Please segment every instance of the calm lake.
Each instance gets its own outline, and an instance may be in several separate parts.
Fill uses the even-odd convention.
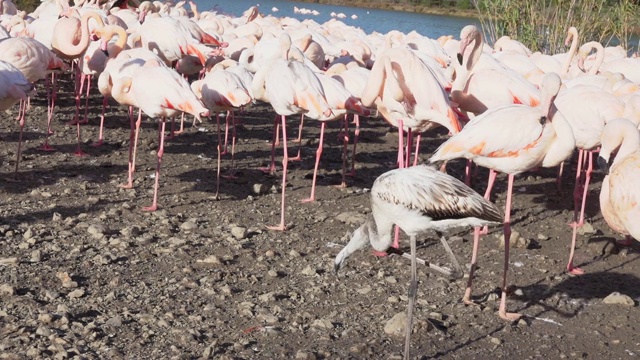
[[[195,0],[199,10],[206,10],[216,8],[232,15],[239,16],[250,7],[259,4],[260,12],[266,15],[271,14],[278,17],[292,17],[300,20],[311,19],[321,24],[331,19],[330,12],[341,13],[347,15],[341,21],[349,25],[362,28],[366,33],[378,32],[383,34],[394,29],[406,33],[414,30],[421,34],[435,39],[443,35],[453,35],[457,38],[462,28],[466,25],[472,23],[479,25],[478,20],[466,18],[382,10],[360,8],[345,6],[316,4],[291,1],[277,0],[254,1],[246,0],[223,1],[219,0]],[[321,14],[316,16],[309,14],[305,15],[294,13],[294,7],[316,10]],[[272,11],[273,6],[277,8],[277,12]],[[351,15],[356,15],[357,19],[352,19]]]

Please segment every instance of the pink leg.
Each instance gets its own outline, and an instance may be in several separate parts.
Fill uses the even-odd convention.
[[[585,174],[584,187],[582,197],[582,201],[580,215],[577,225],[581,227],[584,223],[584,216],[588,191],[588,188],[593,168],[593,151],[586,151],[585,158],[588,153],[588,166]]]
[[[556,182],[558,192],[559,191],[561,190],[562,176],[563,174],[564,162],[562,162],[559,167]]]
[[[229,112],[228,110],[225,119],[225,130],[224,143],[223,150],[221,154],[221,155],[225,155],[228,154],[227,148],[228,146],[228,142],[229,122]]]
[[[277,134],[279,127],[277,124],[278,120],[278,116],[277,115],[274,119],[274,132],[271,150],[271,163],[269,167],[260,169],[261,171],[266,173],[273,174],[275,173],[275,148],[276,144]]]
[[[105,111],[108,104],[108,98],[105,94],[105,96],[103,96],[103,100],[101,116],[100,120],[99,137],[98,141],[96,143],[92,144],[92,146],[97,147],[101,146],[103,143],[103,131],[104,125]]]
[[[572,240],[571,242],[569,258],[567,266],[567,272],[574,275],[580,275],[584,274],[584,271],[580,268],[574,266],[573,262],[575,253],[575,249],[577,236],[577,227],[578,229],[577,223],[573,222],[572,225],[573,230],[572,233]]]
[[[326,122],[325,124],[324,120],[321,124],[319,143],[318,148],[316,152],[316,158],[312,183],[311,193],[309,198],[301,200],[303,203],[315,201],[315,189],[316,185],[317,173],[319,165],[320,158],[323,150],[323,141]]]
[[[174,132],[174,135],[178,135],[183,133],[184,131],[184,127],[185,113],[182,113],[181,117],[180,128],[178,131]]]
[[[491,201],[490,198],[492,189],[494,185],[495,180],[497,176],[497,172],[491,169],[490,170],[487,188],[484,197],[486,200]],[[488,232],[488,226],[484,226],[480,233],[482,235],[486,235]]]
[[[466,184],[464,185],[471,186],[471,169],[473,164],[472,160],[468,159],[466,164],[465,171],[465,178],[464,182]]]
[[[52,151],[54,150],[48,143],[49,136],[52,134],[51,127],[51,123],[53,116],[54,107],[52,90],[53,88],[54,74],[53,72],[50,80],[47,76],[45,79],[45,84],[47,95],[47,134],[45,139],[45,143],[40,147],[40,150],[45,151]]]
[[[162,158],[164,150],[164,141],[165,135],[164,137],[165,125],[165,119],[166,118],[162,117],[159,126],[159,134],[160,138],[159,147],[157,154],[157,164],[155,176],[154,192],[152,205],[148,207],[144,207],[143,211],[157,211],[157,202],[160,173]]]
[[[354,139],[352,157],[352,165],[351,172],[347,175],[354,176],[355,176],[355,170],[356,152],[356,148],[359,136],[360,130],[360,125],[359,116],[358,114],[354,114],[354,122],[355,124]]]
[[[22,116],[19,121],[20,130],[19,137],[18,146],[16,156],[16,163],[14,171],[14,174],[17,175],[19,164],[21,157],[21,148],[23,135],[23,131],[25,123],[25,118],[26,117]],[[23,102],[26,106],[26,103],[23,101],[22,101],[19,106],[23,108]]]
[[[582,175],[583,172],[582,167],[584,154],[584,150],[579,149],[578,154],[578,159],[575,184],[573,196],[574,198],[574,223],[577,223],[579,217],[578,213],[581,202],[581,199],[584,179]]]
[[[617,244],[621,246],[632,246],[634,242],[633,238],[629,235],[626,235],[624,240],[617,241]]]
[[[472,286],[474,275],[477,265],[477,255],[479,246],[480,234],[480,227],[475,227],[474,230],[473,248],[472,252],[471,265],[468,279],[467,284],[463,298],[463,302],[468,305],[478,305],[471,300]]]
[[[85,99],[85,107],[83,124],[87,124],[88,122],[88,112],[89,100],[91,85],[92,75],[86,75],[87,85]]]
[[[399,169],[400,168],[404,168],[404,139],[403,126],[403,122],[402,120],[398,120],[398,133],[399,131],[398,138],[398,157],[397,161]]]
[[[406,150],[404,161],[404,167],[409,167],[409,161],[411,157],[413,138],[413,132],[411,128],[409,128],[407,133],[407,137]]]
[[[231,169],[229,173],[230,174],[223,176],[227,179],[232,179],[236,178],[234,174],[235,172],[235,161],[234,163],[236,141],[237,139],[236,126],[236,122],[234,114],[234,111],[230,111],[231,125],[232,129],[232,133],[231,156]]]
[[[301,149],[302,141],[301,143],[304,118],[304,114],[301,114],[301,119],[299,129],[298,139],[297,139],[293,141],[298,143],[298,152],[296,157],[288,159],[291,161],[301,161]]]
[[[504,233],[505,248],[504,265],[501,300],[499,308],[499,316],[504,319],[510,321],[514,321],[519,319],[521,315],[517,313],[510,313],[506,312],[507,281],[507,277],[509,264],[510,236],[511,236],[510,221],[510,216],[512,200],[512,192],[514,180],[514,176],[509,174],[508,181],[508,190],[505,210]]]
[[[283,153],[283,160],[282,164],[283,170],[282,186],[281,209],[281,221],[279,225],[275,226],[269,226],[268,229],[273,230],[277,230],[282,231],[286,230],[285,221],[285,196],[286,182],[288,162],[288,156],[286,130],[286,117],[282,114],[282,129]]]
[[[167,140],[170,140],[174,138],[176,134],[175,133],[175,116],[173,117],[171,117],[170,134],[167,136],[166,137]]]
[[[135,172],[136,161],[137,147],[139,136],[141,124],[141,121],[142,113],[141,109],[138,109],[138,117],[136,123],[134,145],[133,152],[133,156],[132,171]],[[131,110],[131,116],[133,116],[133,110]]]
[[[417,166],[418,162],[419,154],[419,150],[421,138],[421,133],[418,133],[416,140],[416,146],[415,150],[413,166]]]
[[[134,158],[134,146],[136,135],[136,126],[135,121],[133,117],[133,107],[129,105],[128,113],[129,111],[130,125],[130,137],[129,150],[128,173],[128,182],[119,186],[122,188],[133,188]]]
[[[346,179],[347,154],[349,139],[349,128],[348,130],[349,121],[346,113],[343,118],[343,123],[344,133],[342,137],[343,143],[343,150],[342,161],[343,159],[342,168],[342,177],[341,184],[337,187],[342,188],[347,188]]]

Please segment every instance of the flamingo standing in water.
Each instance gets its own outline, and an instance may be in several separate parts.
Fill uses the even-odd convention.
[[[640,177],[640,133],[634,124],[626,119],[615,119],[605,125],[602,135],[600,154],[597,161],[600,168],[608,172],[602,183],[600,198],[600,205],[603,216],[608,225],[615,231],[625,235],[625,240],[619,243],[623,245],[631,245],[633,238],[640,239],[640,206],[640,189],[637,185],[637,181]],[[613,153],[617,154],[612,158]]]
[[[396,169],[383,174],[376,179],[371,189],[371,213],[363,225],[354,231],[349,242],[335,258],[334,267],[337,272],[343,265],[345,259],[355,251],[370,243],[375,250],[384,251],[392,244],[391,231],[394,224],[400,227],[410,236],[411,256],[411,278],[409,288],[409,299],[404,354],[405,359],[409,358],[413,311],[417,289],[416,258],[416,237],[430,230],[440,231],[455,227],[468,226],[477,227],[500,222],[502,217],[498,208],[473,190],[458,180],[429,166],[422,165],[406,168]],[[440,239],[455,264],[459,266],[444,237]]]
[[[575,141],[572,130],[564,116],[555,108],[554,101],[561,86],[561,79],[556,73],[549,73],[543,79],[541,104],[535,108],[521,104],[503,106],[488,110],[468,123],[459,134],[455,135],[440,146],[429,162],[437,162],[460,158],[470,159],[479,165],[490,169],[489,183],[484,199],[489,199],[497,171],[509,174],[508,179],[508,190],[505,208],[504,229],[505,254],[502,287],[502,296],[499,311],[500,317],[507,320],[519,319],[519,314],[506,312],[506,295],[510,237],[511,233],[510,222],[511,204],[514,175],[539,167],[548,167],[557,166],[571,155],[575,147]],[[469,279],[463,300],[467,303],[472,303],[470,299],[472,282],[476,263],[480,232],[480,227],[474,230],[474,242]]]

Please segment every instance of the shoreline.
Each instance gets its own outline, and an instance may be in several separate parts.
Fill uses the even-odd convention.
[[[383,3],[364,1],[326,0],[298,0],[296,1],[313,4],[334,5],[384,10],[419,13],[425,14],[473,18],[478,19],[478,13],[476,9],[469,9],[467,10],[454,7],[438,7],[419,5],[403,4]]]

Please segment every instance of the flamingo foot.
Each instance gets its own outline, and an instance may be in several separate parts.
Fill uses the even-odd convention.
[[[350,177],[354,177],[356,176],[356,172],[355,170],[351,170],[351,171],[345,174],[345,175]]]
[[[280,231],[284,231],[286,230],[286,226],[283,224],[279,224],[281,225],[273,226],[267,226],[267,229],[271,230]]]
[[[372,255],[376,256],[377,257],[385,257],[389,255],[389,253],[385,251],[382,251],[372,250]]]
[[[290,142],[295,143],[301,143],[302,141],[302,139],[292,139],[294,140],[289,140]]]
[[[39,150],[49,152],[55,151],[55,149],[48,144],[43,144],[39,149]]]
[[[471,298],[465,295],[462,300],[466,306],[467,305],[479,307],[482,307],[482,305],[470,299]]]
[[[103,145],[103,140],[101,139],[99,140],[95,143],[91,144],[91,146],[95,147],[99,147]]]
[[[143,207],[142,210],[143,211],[149,212],[153,212],[157,210],[157,204],[155,204],[147,207]]]
[[[575,267],[571,264],[570,263],[567,267],[567,272],[572,275],[576,275],[577,276],[585,274],[585,271],[580,268],[576,267]]]
[[[264,173],[267,174],[274,175],[276,171],[276,170],[275,166],[271,166],[269,167],[260,167],[259,170]]]
[[[229,172],[229,173],[225,175],[221,175],[222,178],[229,180],[238,179],[238,178],[235,174],[235,172]]]
[[[339,189],[343,189],[347,188],[347,186],[346,182],[342,182],[342,183],[338,185],[334,185],[334,187]]]
[[[517,313],[511,313],[503,311],[500,311],[499,314],[500,317],[505,320],[510,321],[515,321],[519,320],[522,316],[521,314]]]
[[[89,154],[85,152],[78,148],[77,150],[73,152],[73,156],[74,155],[78,157],[84,157],[89,156]]]
[[[220,153],[221,156],[229,154],[229,151],[225,150]]]
[[[623,240],[620,240],[616,241],[616,244],[620,246],[623,246],[628,247],[633,245],[634,241],[634,240],[628,237]]]
[[[129,189],[133,188],[133,182],[129,182],[124,184],[119,184],[118,187],[124,189]]]
[[[301,155],[298,155],[298,156],[291,158],[287,159],[290,161],[301,161]]]
[[[51,135],[55,134],[55,131],[54,130],[50,130],[49,129],[48,134]]]
[[[306,203],[313,202],[315,201],[315,197],[311,197],[304,199],[300,200],[301,203]]]

